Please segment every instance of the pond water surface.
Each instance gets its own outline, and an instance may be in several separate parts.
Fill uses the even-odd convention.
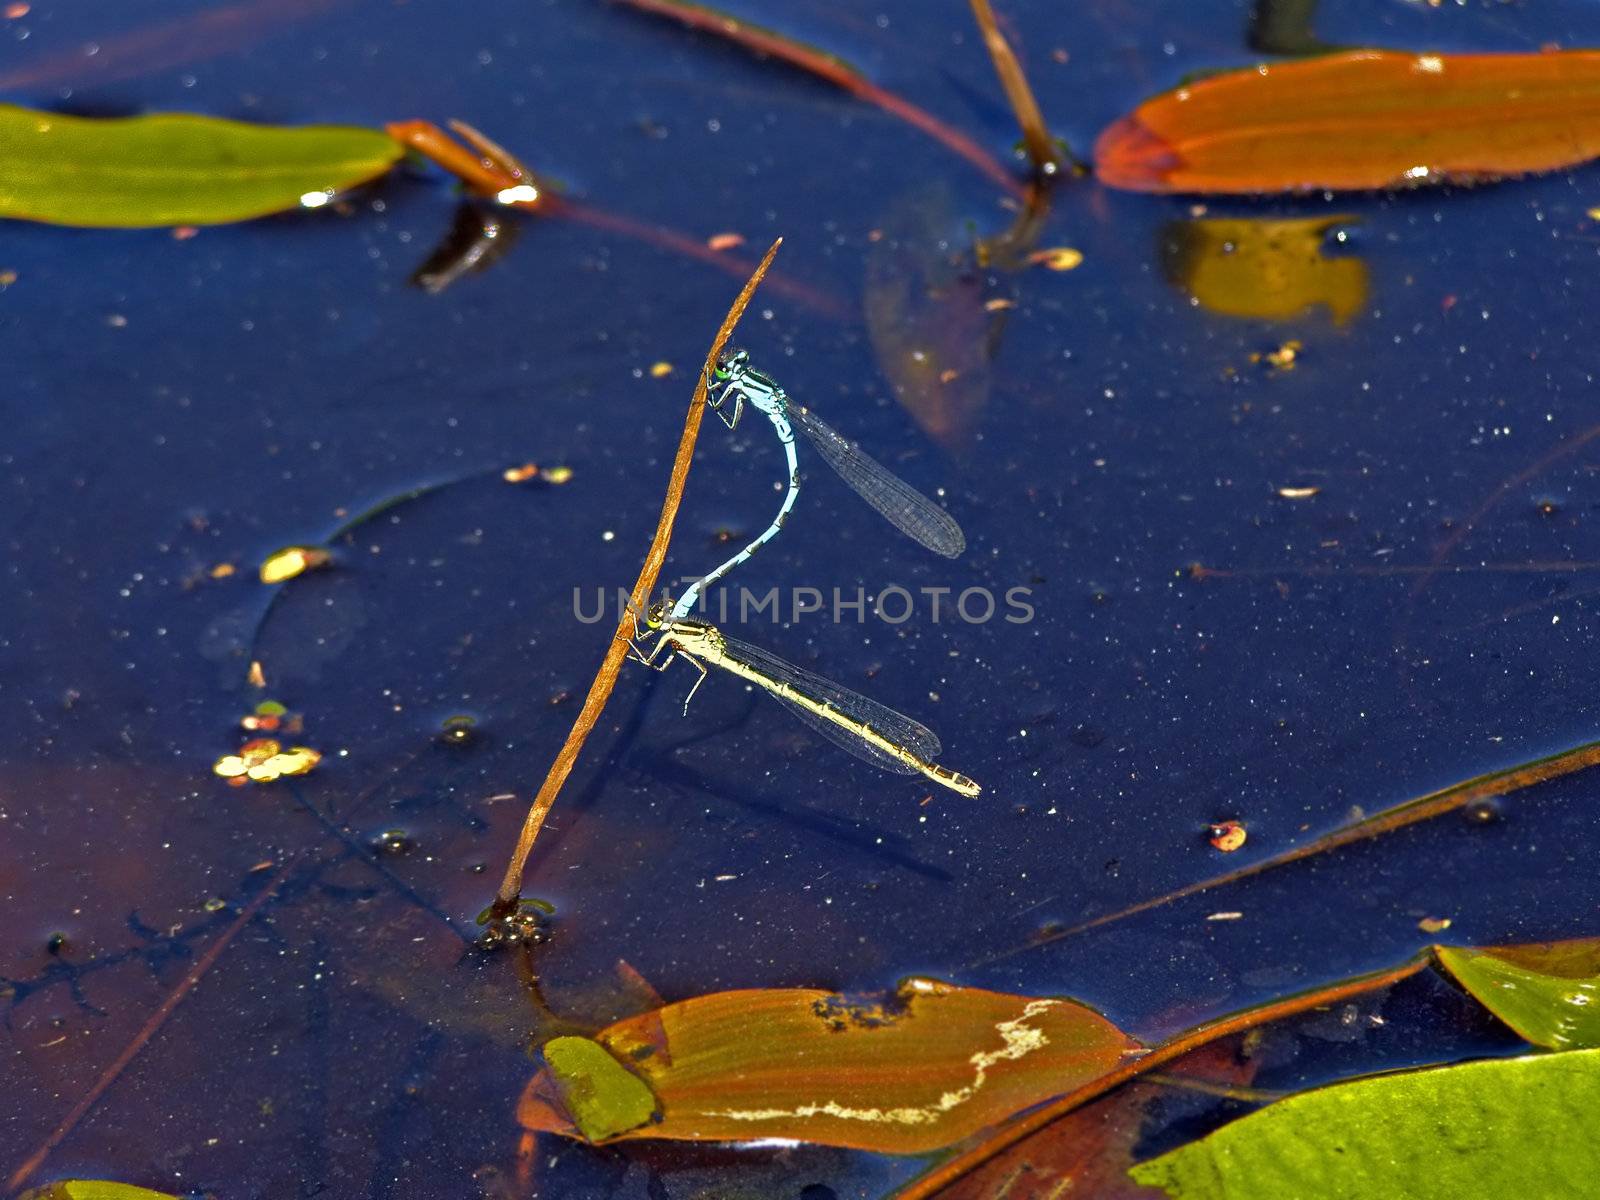
[[[1207,205],[1061,180],[1020,254],[979,269],[972,246],[1013,226],[1014,200],[939,143],[808,76],[615,4],[439,0],[84,6],[43,1],[0,27],[5,100],[94,115],[177,109],[282,123],[468,119],[595,210],[694,239],[742,235],[724,271],[651,238],[529,217],[498,262],[433,295],[408,281],[452,223],[460,197],[439,174],[407,168],[338,208],[174,235],[6,224],[0,246],[5,432],[0,435],[0,713],[11,739],[0,784],[2,1163],[8,1174],[50,1145],[31,1181],[92,1176],[223,1197],[512,1195],[530,1037],[550,1030],[512,956],[471,946],[522,817],[604,653],[610,625],[578,620],[573,601],[630,584],[651,534],[698,361],[755,254],[779,234],[785,246],[738,335],[760,366],[961,519],[970,548],[952,563],[903,540],[819,468],[784,533],[734,578],[754,591],[906,589],[917,612],[898,624],[849,611],[753,618],[739,634],[926,722],[986,794],[972,801],[854,761],[730,678],[712,678],[681,715],[692,672],[628,670],[533,855],[527,889],[558,909],[538,962],[541,1002],[586,1028],[638,1007],[618,960],[669,1001],[723,988],[796,985],[874,991],[916,972],[1006,991],[1077,996],[1132,1031],[1161,1030],[1405,957],[1447,916],[1452,939],[1480,944],[1596,933],[1594,780],[1586,773],[1516,796],[1487,824],[1450,818],[1019,953],[1034,937],[1271,854],[1365,812],[1595,736],[1595,374],[1600,182],[1592,169],[1477,188]],[[1014,0],[1004,13],[1051,124],[1082,153],[1107,123],[1191,71],[1251,63],[1246,3]],[[830,50],[1015,165],[1013,125],[964,3],[773,4],[740,13]],[[534,1180],[543,1197],[882,1196],[924,1164],[823,1149],[587,1147],[542,1140]],[[1600,43],[1594,6],[1360,0],[1315,14],[1323,40],[1440,51]],[[665,577],[702,573],[770,520],[783,462],[763,425],[706,423]],[[1393,1036],[1310,1056],[1309,1079],[1501,1043],[1443,999],[1418,990]],[[211,772],[263,695],[299,714],[324,763],[300,780],[235,789]],[[1328,303],[1241,316],[1196,278],[1275,220],[1310,218],[1267,263]],[[351,515],[415,488],[454,481],[337,539],[335,566],[269,591],[254,570],[278,546],[324,540]],[[951,599],[974,589],[1023,595],[1030,620],[964,620]],[[508,486],[497,472],[523,462],[571,468],[570,483]],[[1247,848],[1224,857],[1203,836],[1219,818],[1248,824]],[[1076,248],[1076,270],[1024,265],[1027,249]],[[1210,244],[1197,218],[1245,221]]]

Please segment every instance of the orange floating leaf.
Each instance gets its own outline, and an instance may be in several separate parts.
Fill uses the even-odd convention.
[[[1474,181],[1576,165],[1600,154],[1600,52],[1583,50],[1524,54],[1440,55],[1360,50],[1229,71],[1156,96],[1105,130],[1095,146],[1096,174],[1109,186],[1139,191],[1240,194],[1316,190],[1362,190],[1455,180]]]
[[[900,1154],[918,1154],[952,1144],[1000,1120],[1106,1073],[1143,1051],[1141,1046],[1095,1012],[1068,999],[1024,997],[912,978],[885,1002],[865,1002],[811,989],[757,989],[709,994],[616,1022],[588,1039],[561,1039],[524,1092],[518,1116],[526,1128],[569,1134],[581,1128],[603,1141],[642,1138],[724,1141],[781,1138]]]

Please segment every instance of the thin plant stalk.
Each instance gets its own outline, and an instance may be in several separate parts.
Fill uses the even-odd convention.
[[[538,177],[498,144],[465,122],[450,120],[449,127],[472,146],[470,150],[451,139],[441,128],[429,121],[418,119],[388,123],[384,128],[391,137],[460,179],[470,192],[510,208],[568,220],[639,241],[703,262],[732,275],[745,276],[753,268],[749,261],[736,255],[711,249],[706,243],[672,229],[651,225],[555,193],[538,182]],[[773,275],[766,286],[835,320],[854,319],[846,305],[837,298],[780,275]],[[523,185],[531,185],[533,194],[510,191]]]
[[[725,38],[758,54],[780,60],[824,80],[877,107],[921,131],[961,157],[1019,200],[1024,192],[1017,179],[982,146],[903,97],[882,88],[839,59],[774,32],[750,24],[707,7],[678,0],[620,0],[628,6],[647,13],[675,19],[692,28]]]
[[[1167,893],[1088,920],[968,964],[968,968],[983,966],[1161,907],[1187,897],[1241,881],[1343,847],[1385,835],[1435,817],[1600,765],[1600,740],[1592,740],[1557,753],[1462,781],[1401,803],[1335,829],[1313,841],[1227,873],[1189,884]]]
[[[970,0],[971,8],[1008,100],[1019,123],[1025,148],[1036,171],[1043,176],[1054,176],[1063,166],[1059,144],[1050,134],[1021,64],[1002,34],[988,0]]]
[[[526,862],[547,817],[614,688],[628,648],[634,612],[642,611],[648,604],[664,562],[689,471],[707,396],[707,377],[781,245],[781,237],[773,243],[733,303],[714,338],[703,367],[698,376],[669,480],[656,531],[631,594],[631,612],[624,613],[579,713],[548,774],[532,803],[490,913],[503,918],[516,912],[520,900]]]

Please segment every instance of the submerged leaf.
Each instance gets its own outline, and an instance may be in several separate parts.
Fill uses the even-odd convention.
[[[1006,318],[1004,310],[987,309],[990,275],[969,253],[949,248],[956,243],[951,231],[959,227],[947,189],[935,185],[896,201],[882,219],[883,236],[874,243],[867,259],[863,302],[867,328],[878,363],[893,386],[897,400],[932,438],[949,448],[965,442],[988,400],[992,362]]]
[[[0,216],[67,225],[113,227],[216,224],[327,202],[334,194],[380,175],[401,157],[402,147],[381,131],[347,126],[270,127],[189,114],[162,114],[112,119],[72,117],[0,104]]]
[[[1481,1003],[1530,1043],[1555,1049],[1600,1048],[1600,939],[1590,938],[1518,946],[1481,948],[1438,946],[1435,951],[1441,964]]]
[[[569,1133],[573,1124],[596,1140],[642,1137],[730,1141],[775,1137],[909,1155],[937,1149],[1112,1069],[1141,1048],[1097,1013],[1070,1000],[1009,995],[919,979],[905,982],[890,1003],[865,1003],[815,989],[767,989],[713,993],[620,1021],[587,1039],[557,1039],[546,1045],[547,1068],[535,1076],[524,1095],[518,1118],[529,1128]],[[587,1098],[617,1085],[619,1073],[635,1080],[660,1104],[660,1121],[652,1124],[645,1105],[609,1109],[597,1120]],[[569,1052],[574,1041],[609,1052],[610,1063]]]
[[[1311,1195],[1318,1200],[1371,1200],[1399,1196],[1411,1200],[1489,1200],[1502,1197],[1576,1197],[1591,1194],[1600,1172],[1600,1140],[1589,1135],[1600,1100],[1600,1050],[1485,1061],[1379,1076],[1305,1092],[1270,1105],[1189,1144],[1131,1169],[1136,1182],[1163,1189],[1176,1200],[1278,1200]]]
[[[1322,251],[1328,231],[1352,221],[1347,216],[1284,220],[1208,219],[1172,222],[1163,228],[1160,238],[1162,265],[1169,281],[1187,289],[1204,308],[1224,315],[1269,320],[1287,320],[1314,306],[1325,305],[1336,324],[1345,324],[1365,306],[1368,293],[1368,267],[1359,257],[1326,257]]]
[[[1394,187],[1448,180],[1480,180],[1575,165],[1600,154],[1600,51],[1483,55],[1440,55],[1361,50],[1224,72],[1156,96],[1105,130],[1095,146],[1096,174],[1109,186],[1149,192],[1245,193]]]

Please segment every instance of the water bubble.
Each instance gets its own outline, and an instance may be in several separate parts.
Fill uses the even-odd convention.
[[[383,831],[373,840],[373,847],[377,852],[395,855],[410,854],[417,846],[406,830],[396,828]]]
[[[441,724],[438,736],[439,741],[447,745],[462,746],[469,745],[477,739],[477,720],[469,715],[457,714],[446,718]]]

